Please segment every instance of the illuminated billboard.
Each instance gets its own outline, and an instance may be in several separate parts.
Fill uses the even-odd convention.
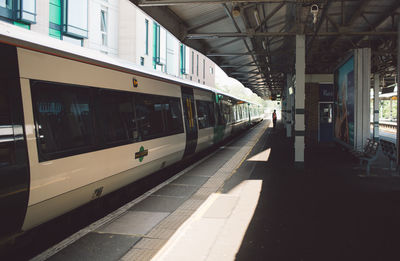
[[[349,145],[354,146],[354,133],[355,122],[354,118],[355,96],[355,88],[354,71],[355,67],[354,60],[354,55],[352,55],[340,66],[339,66],[335,72],[334,82],[335,98],[335,123],[334,134],[337,139]]]

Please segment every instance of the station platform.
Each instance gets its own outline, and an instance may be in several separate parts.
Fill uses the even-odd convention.
[[[391,175],[374,175],[376,168],[371,169],[372,175],[367,177],[352,158],[338,147],[326,146],[306,149],[305,168],[295,168],[293,162],[293,140],[286,138],[281,124],[274,130],[270,125],[270,121],[264,121],[248,132],[139,198],[33,259],[40,260],[272,260],[400,260],[400,177]]]

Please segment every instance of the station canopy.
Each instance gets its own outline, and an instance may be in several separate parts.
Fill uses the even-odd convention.
[[[372,51],[372,73],[381,73],[388,85],[395,83],[396,67],[397,26],[400,10],[400,0],[319,0],[314,1],[302,0],[263,0],[244,1],[212,0],[130,0],[156,20],[185,44],[205,54],[223,69],[231,77],[236,79],[264,99],[268,99],[281,93],[286,84],[286,74],[295,72],[295,34],[306,34],[306,74],[332,74],[335,68],[351,49],[369,47]]]

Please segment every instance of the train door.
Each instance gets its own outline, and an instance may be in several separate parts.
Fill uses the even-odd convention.
[[[23,129],[23,115],[21,95],[19,85],[19,81],[17,78],[8,80],[0,78],[0,214],[0,241],[3,238],[19,232],[22,226],[24,220],[28,202],[29,192],[29,173],[27,151],[26,142]]]
[[[198,136],[197,123],[195,111],[194,99],[193,90],[192,88],[182,87],[182,99],[183,105],[184,119],[186,131],[186,143],[184,155],[184,158],[194,153],[196,149]]]

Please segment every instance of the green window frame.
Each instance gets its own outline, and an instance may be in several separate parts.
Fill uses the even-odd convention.
[[[192,51],[192,56],[191,54],[192,58],[192,62],[191,64],[192,66],[192,71],[191,69],[193,75],[194,73],[194,51]]]
[[[180,44],[180,68],[181,74],[186,74],[186,46],[184,44]]]
[[[21,1],[17,1],[16,10],[16,20],[30,24],[31,23],[36,23],[36,0],[19,0]]]
[[[31,24],[36,23],[36,0],[0,0],[0,16],[9,20],[13,21],[17,21],[17,25],[19,25],[18,21],[25,24]],[[25,27],[27,26],[22,26]]]
[[[159,64],[160,64],[160,25],[155,22],[153,24],[153,63],[154,69],[156,69],[156,65]]]
[[[199,75],[199,56],[197,53],[197,73],[196,74],[198,78]]]

